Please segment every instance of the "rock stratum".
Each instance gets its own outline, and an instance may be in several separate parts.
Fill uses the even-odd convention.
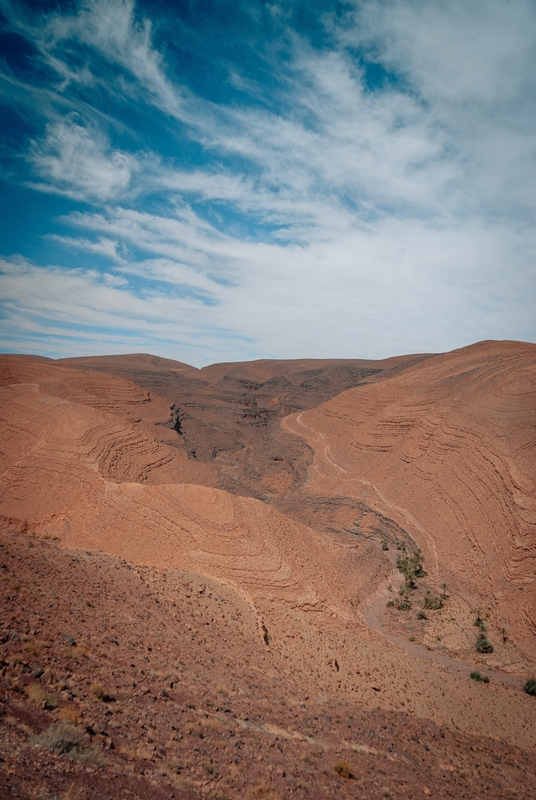
[[[359,796],[532,797],[535,791],[536,700],[521,689],[536,667],[536,346],[515,342],[483,342],[448,354],[407,356],[373,362],[360,360],[265,361],[195,367],[143,354],[54,361],[26,356],[0,356],[0,406],[2,419],[0,520],[7,592],[3,615],[3,773],[7,796],[36,796],[25,778],[34,763],[47,776],[43,790],[86,797],[127,791],[140,797],[302,797]],[[65,718],[92,744],[57,755],[38,737]],[[425,559],[404,594],[400,564],[420,551]],[[97,749],[105,760],[68,757]],[[78,795],[69,794],[69,774],[75,775]],[[486,676],[490,683],[470,679],[471,672]]]

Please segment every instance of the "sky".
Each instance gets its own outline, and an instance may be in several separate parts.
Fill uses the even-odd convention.
[[[443,352],[489,338],[536,342],[536,0],[147,0],[0,1],[0,351],[63,357],[145,351],[200,366],[215,362],[271,358],[381,358],[411,352]]]

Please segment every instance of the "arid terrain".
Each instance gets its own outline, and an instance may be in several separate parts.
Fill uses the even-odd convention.
[[[536,671],[536,344],[485,341],[447,354],[403,356],[380,361],[348,360],[261,361],[196,367],[144,354],[53,360],[29,356],[0,355],[1,470],[0,529],[2,592],[0,731],[0,796],[68,800],[103,797],[244,799],[327,798],[532,798],[536,796],[536,698],[522,689]]]

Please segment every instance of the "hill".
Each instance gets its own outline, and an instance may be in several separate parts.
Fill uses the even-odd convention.
[[[5,785],[29,798],[32,764],[43,771],[43,791],[68,793],[71,773],[82,798],[127,790],[137,796],[218,797],[366,797],[442,792],[443,797],[534,795],[534,699],[521,691],[526,678],[535,671],[534,622],[536,346],[510,342],[486,342],[443,355],[403,357],[384,361],[257,362],[196,368],[146,355],[48,361],[0,356],[2,495],[0,501],[6,599],[3,609],[3,683]],[[105,752],[102,765],[55,755],[31,742],[62,716],[85,738],[72,753]],[[476,650],[480,635],[493,645],[493,653]],[[421,550],[423,559],[410,575],[407,566]],[[489,684],[469,678],[477,670],[490,678]]]

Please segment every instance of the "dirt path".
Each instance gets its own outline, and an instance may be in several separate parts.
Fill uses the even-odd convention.
[[[381,616],[387,601],[392,595],[387,588],[387,583],[378,588],[375,594],[366,599],[360,606],[359,611],[367,624],[400,649],[412,656],[428,663],[435,667],[454,673],[468,676],[474,671],[483,670],[482,664],[471,663],[462,659],[458,659],[438,651],[430,651],[423,645],[411,641],[403,635],[393,632],[381,622]],[[493,669],[490,673],[494,682],[500,683],[506,686],[511,686],[521,689],[526,678],[519,675],[509,675]],[[402,582],[398,571],[392,573],[391,586],[397,591]]]
[[[404,636],[390,630],[380,621],[382,612],[391,595],[387,587],[390,585],[397,591],[402,583],[401,574],[394,568],[390,580],[378,587],[375,593],[361,604],[359,611],[368,625],[400,649],[412,656],[439,668],[457,674],[469,676],[472,672],[482,668],[482,664],[475,664],[435,651],[430,651],[423,645],[410,641]],[[415,517],[407,510],[390,501],[376,486],[366,479],[349,474],[348,470],[339,465],[334,458],[325,435],[302,420],[302,413],[283,418],[282,426],[288,431],[301,436],[315,449],[315,455],[324,461],[328,465],[328,470],[335,469],[373,491],[382,504],[382,508],[374,509],[382,513],[387,509],[402,515],[407,522],[409,527],[426,536],[430,543],[434,558],[434,570],[437,577],[439,570],[438,555],[433,537]],[[526,678],[519,675],[508,675],[493,669],[493,680],[507,686],[521,688]],[[314,448],[314,443],[321,444],[321,448]],[[316,467],[320,470],[317,462]]]

